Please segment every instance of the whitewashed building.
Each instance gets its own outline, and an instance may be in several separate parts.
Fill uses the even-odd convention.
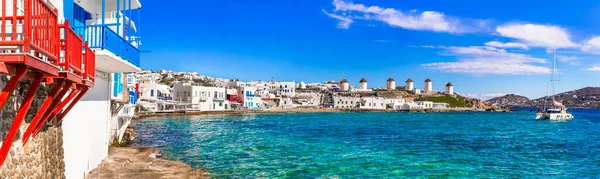
[[[387,102],[388,102],[385,98],[377,97],[364,97],[359,101],[360,105],[359,108],[362,109],[378,109],[382,110],[387,108]]]
[[[169,86],[157,84],[143,84],[145,85],[140,85],[140,99],[149,100],[147,101],[166,100],[172,100],[172,95],[170,90],[171,90]]]
[[[428,77],[424,82],[424,87],[423,91],[424,93],[428,93],[432,91],[433,91],[432,82]]]
[[[394,79],[390,77],[386,82],[386,89],[390,89],[392,90],[396,88],[396,84]]]
[[[339,90],[344,91],[349,91],[350,89],[349,83],[346,79],[342,79],[340,82],[341,86],[340,88],[342,88]]]
[[[432,108],[435,109],[445,109],[449,107],[449,104],[445,103],[438,103],[434,102],[432,105]]]
[[[217,111],[230,110],[231,108],[228,100],[226,100],[226,89],[217,87],[194,86],[188,83],[179,83],[174,85],[173,90],[173,100],[186,103],[186,109],[192,110],[209,111]]]
[[[360,88],[358,89],[363,90],[367,90],[368,88],[367,80],[364,78],[362,78],[359,82]]]
[[[108,154],[108,147],[114,139],[118,138],[120,133],[118,130],[122,129],[129,123],[122,120],[121,115],[130,115],[133,110],[129,110],[125,105],[129,104],[129,92],[126,85],[125,73],[132,72],[140,72],[140,52],[137,46],[141,45],[137,33],[136,23],[130,14],[131,10],[140,9],[141,5],[139,1],[122,1],[88,0],[84,1],[48,0],[52,5],[58,9],[59,23],[68,20],[75,33],[82,36],[84,41],[88,41],[89,47],[95,50],[96,60],[96,70],[95,87],[90,89],[66,116],[62,124],[65,167],[65,178],[84,178],[91,170],[95,169]],[[112,43],[102,43],[108,40]]]
[[[445,87],[445,94],[450,94],[450,95],[454,94],[454,88],[452,84],[453,83],[448,82]]]
[[[333,98],[334,102],[333,104],[333,108],[342,109],[349,109],[358,108],[361,99],[356,97],[335,96],[334,96]]]
[[[405,90],[410,91],[414,90],[414,83],[412,79],[410,78],[408,78],[405,82]]]

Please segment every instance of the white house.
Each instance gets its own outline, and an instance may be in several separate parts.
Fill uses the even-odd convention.
[[[237,95],[243,107],[247,109],[254,110],[261,110],[265,108],[264,103],[261,98],[255,95],[256,91],[256,87],[248,86],[250,85],[246,86],[245,83],[242,88],[242,86],[238,86],[238,95]]]
[[[128,12],[132,10],[141,8],[140,1],[130,1],[126,7],[125,2],[118,0],[114,1],[94,0],[78,1],[56,0],[49,0],[59,13],[59,23],[68,20],[75,33],[83,37],[82,41],[87,41],[89,45],[95,52],[96,75],[94,88],[91,88],[66,116],[62,123],[65,170],[66,178],[84,178],[91,170],[95,169],[108,154],[108,148],[112,140],[119,137],[119,132],[111,129],[121,129],[129,125],[118,116],[131,113],[126,107],[120,108],[116,106],[129,104],[129,92],[126,87],[125,73],[132,72],[140,72],[140,52],[138,48],[141,44],[138,37],[135,19]],[[102,43],[107,41],[112,43]]]
[[[360,105],[359,108],[362,109],[386,109],[387,107],[387,102],[389,102],[385,99],[380,97],[364,97],[359,101]]]
[[[336,108],[341,109],[345,109],[358,108],[361,99],[356,97],[335,96],[334,96],[333,99],[334,100],[333,107]]]
[[[188,83],[179,83],[174,85],[173,90],[173,99],[176,101],[186,102],[186,108],[191,110],[210,111],[215,111],[232,110],[228,100],[226,100],[226,89],[217,87],[195,86]]]
[[[149,101],[164,100],[172,100],[172,95],[169,86],[158,84],[143,84],[145,85],[140,85],[140,99],[149,100]]]
[[[449,107],[449,104],[445,103],[435,103],[435,101],[432,105],[432,108],[435,109],[445,109]]]
[[[293,98],[295,103],[303,107],[313,107],[320,106],[321,104],[322,99],[323,95],[322,93],[297,93],[295,97]]]
[[[295,96],[296,91],[295,86],[295,82],[269,82],[268,87],[269,85],[268,91],[269,89],[269,92],[274,94],[277,96],[282,96],[291,97]]]

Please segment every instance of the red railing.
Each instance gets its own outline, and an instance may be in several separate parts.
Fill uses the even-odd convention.
[[[83,76],[82,71],[83,58],[84,58],[82,50],[83,49],[83,45],[81,37],[76,34],[69,26],[68,20],[66,20],[64,24],[60,24],[59,27],[63,32],[63,35],[60,40],[60,45],[61,49],[64,53],[64,59],[61,59],[58,64],[62,69],[64,71],[71,72],[79,76]]]
[[[84,56],[84,80],[88,80],[92,82],[92,84],[95,80],[95,55],[94,51],[90,49],[87,42],[86,42],[84,46],[85,51]]]
[[[2,11],[0,29],[0,46],[15,46],[18,48],[12,49],[3,48],[1,53],[29,53],[33,51],[33,55],[42,59],[56,63],[59,55],[59,34],[58,27],[57,9],[53,9],[43,0],[12,0],[12,7],[7,8],[7,0],[2,0],[1,5]],[[23,3],[23,9],[16,8],[18,1]]]

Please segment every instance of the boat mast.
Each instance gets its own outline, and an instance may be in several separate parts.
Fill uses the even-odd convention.
[[[552,94],[552,102],[554,103],[552,103],[554,106],[555,96],[555,75],[554,77],[556,66],[556,48],[554,44],[553,62],[553,65],[551,73],[552,73],[551,76]]]

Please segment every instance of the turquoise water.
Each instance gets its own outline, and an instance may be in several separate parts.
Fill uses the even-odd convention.
[[[227,115],[149,118],[137,121],[134,128],[138,134],[135,145],[156,147],[163,151],[166,158],[185,162],[194,167],[203,167],[215,178],[376,178],[453,177],[570,178],[600,178],[600,111],[580,110],[573,113],[576,117],[573,121],[565,122],[535,121],[533,112],[488,113],[482,112],[448,113],[342,113],[294,114]]]

